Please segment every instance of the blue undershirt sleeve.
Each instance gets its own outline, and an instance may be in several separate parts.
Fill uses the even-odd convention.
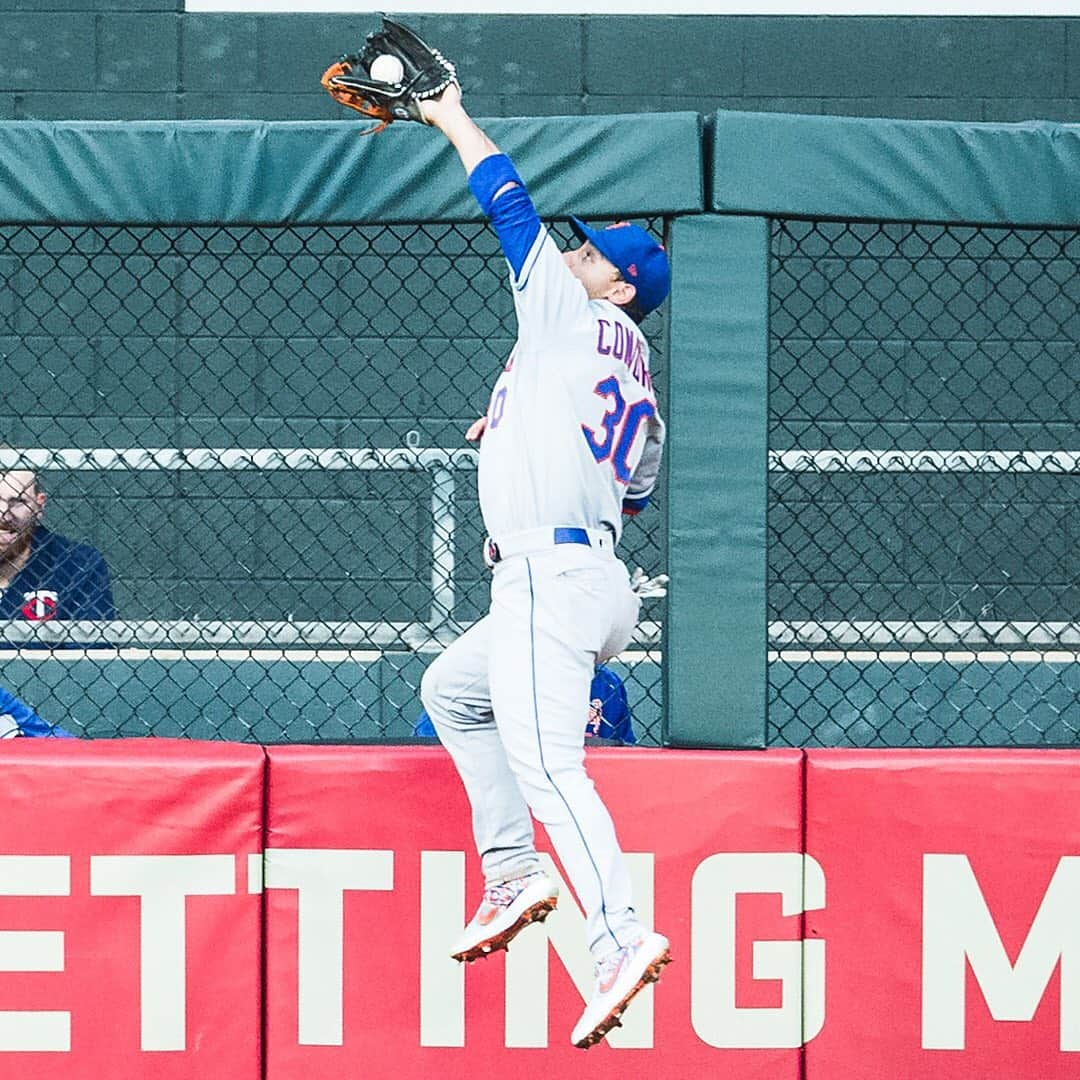
[[[469,177],[470,187],[481,209],[490,220],[499,238],[503,252],[515,276],[519,276],[529,253],[541,229],[541,222],[523,182],[509,158],[503,154],[495,154],[484,159],[476,165]],[[498,192],[509,184],[513,186]]]

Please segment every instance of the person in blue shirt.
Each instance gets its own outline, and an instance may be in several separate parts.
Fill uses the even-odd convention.
[[[590,689],[590,698],[585,727],[585,736],[614,741],[624,745],[633,745],[637,742],[625,687],[618,675],[606,665],[597,665]],[[417,737],[437,737],[437,733],[427,712],[423,710],[415,723],[412,734]]]
[[[102,554],[89,545],[75,542],[45,528],[42,521],[47,497],[32,470],[15,469],[0,472],[0,620],[24,620],[39,622],[54,620],[114,620],[116,616],[108,568]]]
[[[625,685],[616,673],[604,664],[596,667],[590,690],[590,702],[585,736],[616,741],[625,745],[634,745],[637,741],[633,727]]]
[[[72,738],[77,737],[60,727],[52,724],[42,718],[28,705],[0,686],[0,739],[19,737],[41,737]]]

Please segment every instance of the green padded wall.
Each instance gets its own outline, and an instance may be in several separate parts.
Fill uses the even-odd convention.
[[[307,123],[226,121],[125,122],[0,123],[0,222],[237,223],[285,224],[477,220],[481,217],[454,151],[440,135],[417,124],[396,124],[376,138],[363,138],[361,125],[350,122]],[[543,216],[671,213],[702,208],[701,117],[695,111],[645,115],[484,121],[489,135],[513,158]]]
[[[1041,122],[1001,124],[816,117],[722,111],[715,114],[713,127],[711,208],[716,211],[846,219],[1032,225],[1080,225],[1080,194],[1075,181],[1080,174],[1080,126]]]
[[[675,222],[672,240],[670,415],[674,418],[667,448],[670,593],[665,631],[666,677],[666,742],[680,746],[764,746],[766,659],[765,586],[766,419],[768,230],[765,219],[704,216]]]

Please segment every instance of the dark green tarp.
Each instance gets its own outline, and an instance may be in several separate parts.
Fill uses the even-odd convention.
[[[805,217],[1026,225],[1080,225],[1080,126],[1038,122],[1003,124],[830,117],[721,111],[715,114],[710,207],[715,211]]]
[[[374,137],[362,137],[363,123],[201,121],[199,122],[0,122],[0,222],[243,223],[274,224],[464,220],[480,217],[456,156],[443,137],[417,125],[398,124]],[[647,115],[506,119],[484,122],[489,133],[515,161],[543,216],[646,215],[703,210],[701,118],[696,112]]]

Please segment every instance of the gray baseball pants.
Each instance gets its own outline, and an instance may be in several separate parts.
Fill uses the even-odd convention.
[[[644,931],[633,910],[629,876],[610,815],[585,770],[584,736],[589,690],[595,664],[615,655],[629,643],[638,615],[639,599],[630,588],[626,568],[614,555],[577,544],[565,544],[507,558],[494,566],[490,612],[453,643],[428,668],[421,684],[423,703],[459,772],[472,807],[474,838],[488,886],[539,869],[530,812],[542,823],[586,915],[590,949],[598,959]]]

